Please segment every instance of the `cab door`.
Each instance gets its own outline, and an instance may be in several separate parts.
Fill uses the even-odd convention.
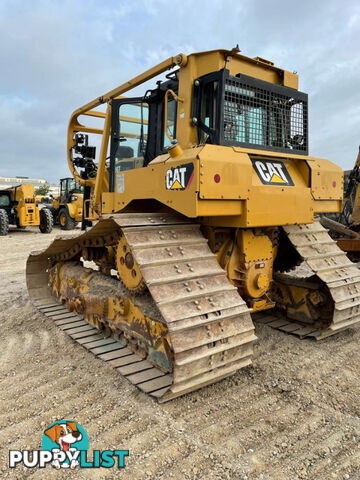
[[[117,173],[132,169],[145,167],[144,160],[147,147],[148,138],[149,116],[149,106],[140,96],[139,98],[112,100],[112,107],[111,135],[110,150],[110,166],[109,170],[110,182],[110,191],[115,191],[115,178]]]

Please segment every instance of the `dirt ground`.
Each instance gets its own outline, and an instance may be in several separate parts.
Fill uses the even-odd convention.
[[[360,362],[360,327],[354,328],[318,343],[275,331],[269,327],[257,325],[258,341],[252,366],[221,382],[162,405],[147,397],[114,370],[76,344],[33,307],[28,298],[25,282],[25,262],[30,251],[44,248],[60,231],[55,229],[51,235],[43,235],[34,228],[22,232],[13,230],[8,237],[0,237],[0,287],[1,297],[0,326],[0,477],[45,479],[75,474],[77,479],[192,479],[281,480],[314,479],[360,479],[360,391],[359,384]],[[18,468],[8,469],[8,449],[39,449],[44,428],[53,422],[64,418],[76,420],[86,429],[90,442],[90,449],[130,449],[125,470],[105,469],[91,469],[65,473],[55,471],[48,466],[45,470]]]

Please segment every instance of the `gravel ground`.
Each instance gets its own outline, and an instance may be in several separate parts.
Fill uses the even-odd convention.
[[[87,430],[91,449],[130,449],[125,470],[106,469],[84,470],[66,473],[80,479],[191,479],[282,480],[313,479],[360,479],[360,408],[359,383],[360,361],[360,328],[353,328],[320,342],[299,339],[260,325],[256,326],[258,339],[253,364],[226,380],[162,405],[147,397],[110,367],[75,343],[34,308],[28,298],[25,282],[25,262],[30,251],[44,248],[60,231],[55,229],[51,235],[42,235],[35,229],[12,231],[8,237],[0,237],[1,336],[0,341],[0,478],[24,478],[45,479],[63,474],[48,467],[44,470],[17,468],[11,471],[8,467],[8,449],[40,449],[43,429],[55,420],[67,418],[77,421]]]

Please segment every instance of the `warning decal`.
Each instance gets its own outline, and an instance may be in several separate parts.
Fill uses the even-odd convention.
[[[294,183],[291,178],[289,173],[286,168],[283,162],[279,161],[258,160],[252,159],[253,166],[260,179],[263,184],[268,185],[294,186]]]
[[[194,166],[192,162],[187,164],[181,165],[170,169],[166,171],[166,190],[184,190],[189,187],[193,179],[194,173]]]

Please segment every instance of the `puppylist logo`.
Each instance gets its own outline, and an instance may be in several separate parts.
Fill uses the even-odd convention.
[[[66,420],[61,420],[52,424],[44,430],[42,441],[42,450],[9,450],[9,468],[15,468],[21,464],[28,468],[45,468],[49,463],[53,468],[60,469],[101,468],[111,468],[115,467],[120,469],[125,467],[125,459],[129,454],[129,450],[93,450],[92,456],[88,453],[89,446],[89,442],[87,434],[83,427],[77,422]]]

